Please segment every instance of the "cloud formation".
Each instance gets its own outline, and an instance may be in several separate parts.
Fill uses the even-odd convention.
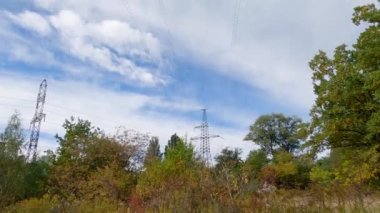
[[[164,84],[165,80],[160,72],[162,61],[160,45],[160,41],[150,33],[143,32],[131,27],[127,22],[111,19],[103,20],[99,22],[84,21],[80,15],[70,10],[61,10],[56,14],[48,16],[43,16],[35,12],[27,11],[17,14],[7,12],[8,17],[16,24],[27,30],[30,30],[44,37],[49,36],[52,41],[57,35],[59,39],[59,46],[61,50],[85,63],[98,66],[100,69],[117,73],[142,86],[154,86],[158,84]]]
[[[173,0],[157,1],[144,0],[138,1],[108,0],[88,1],[60,0],[35,0],[35,5],[48,11],[58,11],[64,8],[69,8],[89,20],[102,19],[112,17],[132,24],[136,27],[148,31],[160,31],[168,36],[162,48],[171,49],[177,56],[189,59],[212,66],[218,73],[240,81],[262,91],[282,105],[288,105],[302,110],[309,109],[314,99],[311,81],[311,75],[307,63],[320,48],[330,51],[342,42],[349,44],[353,42],[360,29],[356,29],[350,22],[353,6],[368,3],[373,1],[345,1],[341,2],[325,0],[314,0],[308,1],[298,0],[290,2],[273,0],[263,1],[254,1],[242,0],[236,1],[222,0],[205,2],[200,0],[186,2]]]

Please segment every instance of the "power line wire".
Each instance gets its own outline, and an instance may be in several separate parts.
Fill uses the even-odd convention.
[[[231,42],[231,46],[233,46],[237,40],[238,29],[240,14],[240,10],[242,2],[242,0],[236,0],[234,11],[233,25],[232,29]]]
[[[46,107],[48,109],[44,110],[50,114],[54,115],[58,114],[62,116],[67,118],[67,115],[63,113],[57,111],[53,111],[48,108],[51,107],[61,109],[66,111],[70,111],[74,113],[75,114],[70,116],[76,116],[80,117],[80,115],[81,115],[88,118],[89,119],[93,118],[92,119],[96,118],[98,120],[103,121],[103,122],[102,125],[107,127],[111,129],[121,125],[120,124],[116,125],[111,124],[116,122],[104,118],[86,113],[76,110],[67,108],[65,107],[49,104],[47,104]],[[17,108],[34,108],[33,106],[17,104],[1,103],[0,104],[0,105],[7,106],[9,106]],[[104,121],[107,121],[106,124]],[[58,125],[62,125],[63,123],[62,124],[58,124]],[[46,119],[49,119],[49,115],[48,118]]]

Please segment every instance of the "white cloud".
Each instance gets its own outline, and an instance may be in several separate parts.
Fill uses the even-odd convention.
[[[3,41],[0,50],[0,54],[4,54],[3,58],[8,58],[12,60],[17,61],[25,62],[31,64],[39,64],[52,65],[57,63],[54,58],[53,54],[49,51],[38,45],[37,45],[28,39],[17,33],[13,31],[12,27],[10,25],[9,20],[13,15],[9,13],[0,11],[0,39]]]
[[[97,24],[91,23],[88,26],[89,32],[88,34],[92,35],[98,42],[106,44],[119,52],[123,54],[136,54],[137,56],[142,55],[146,57],[151,57],[157,61],[160,57],[160,50],[159,41],[150,33],[143,33],[131,27],[128,23],[115,20],[105,20]]]
[[[36,32],[44,36],[50,35],[51,29],[50,25],[46,19],[39,14],[34,12],[29,11],[25,11],[17,15],[11,14],[13,13],[8,13],[9,17],[17,24],[25,28]]]
[[[99,21],[89,21],[85,20],[78,14],[70,10],[62,10],[50,16],[43,16],[31,11],[25,11],[19,14],[15,14],[8,12],[4,12],[9,19],[14,23],[24,28],[35,32],[42,36],[46,37],[54,43],[58,43],[62,51],[79,59],[90,66],[96,66],[102,70],[118,73],[130,81],[145,86],[153,86],[166,83],[167,79],[161,71],[163,68],[163,62],[159,40],[150,33],[141,31],[131,27],[128,23],[113,19],[106,19]],[[14,55],[13,59],[30,62],[35,54],[30,54],[30,48],[24,43],[18,42],[8,36],[8,40],[13,40],[12,44],[15,52],[9,52],[9,55]],[[59,63],[54,63],[58,66],[61,66],[65,71],[66,65]],[[150,64],[149,68],[143,65],[137,65],[136,60],[139,63]],[[9,26],[7,30],[13,30]],[[35,49],[41,49],[41,46]],[[55,33],[52,33],[53,29]]]
[[[56,15],[50,16],[50,21],[54,27],[59,33],[61,37],[63,49],[68,51],[71,54],[85,61],[87,60],[107,70],[116,72],[138,82],[148,85],[155,85],[163,82],[163,80],[149,69],[136,65],[133,60],[127,58],[141,58],[151,63],[160,64],[160,52],[158,40],[149,33],[144,33],[132,28],[126,23],[115,20],[104,20],[101,22],[87,22],[81,19],[79,15],[69,10],[62,10]],[[129,57],[124,57],[119,55],[126,55]]]
[[[36,4],[40,7],[47,9],[49,8],[57,2],[56,0],[33,0],[35,3]]]

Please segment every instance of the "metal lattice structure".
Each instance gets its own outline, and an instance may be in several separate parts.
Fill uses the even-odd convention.
[[[209,132],[209,128],[208,124],[207,117],[206,109],[202,109],[203,113],[202,118],[202,122],[200,126],[196,126],[195,128],[200,129],[201,133],[200,136],[191,138],[191,141],[198,140],[200,141],[200,149],[199,147],[200,156],[207,166],[210,166],[212,163],[212,161],[210,149],[210,138],[214,138],[221,137],[218,135],[210,135]]]
[[[45,102],[47,87],[47,82],[45,78],[41,83],[39,89],[37,100],[35,113],[30,124],[30,128],[31,132],[30,135],[30,139],[27,152],[27,159],[30,161],[35,161],[37,154],[37,148],[39,137],[41,124],[42,120],[44,120],[46,116],[43,112]]]

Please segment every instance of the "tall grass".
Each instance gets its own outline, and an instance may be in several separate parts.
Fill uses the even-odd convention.
[[[178,193],[170,194],[173,196],[157,197],[154,201],[144,202],[132,205],[128,202],[123,203],[110,200],[86,200],[76,201],[69,203],[61,201],[45,196],[39,199],[34,198],[22,201],[2,211],[11,213],[46,212],[122,212],[265,212],[293,212],[297,213],[332,212],[365,213],[376,212],[380,212],[380,193],[366,188],[354,187],[332,186],[328,187],[314,186],[307,190],[287,190],[281,189],[268,193],[247,193],[232,200],[227,199],[203,200],[196,199],[194,194]]]

